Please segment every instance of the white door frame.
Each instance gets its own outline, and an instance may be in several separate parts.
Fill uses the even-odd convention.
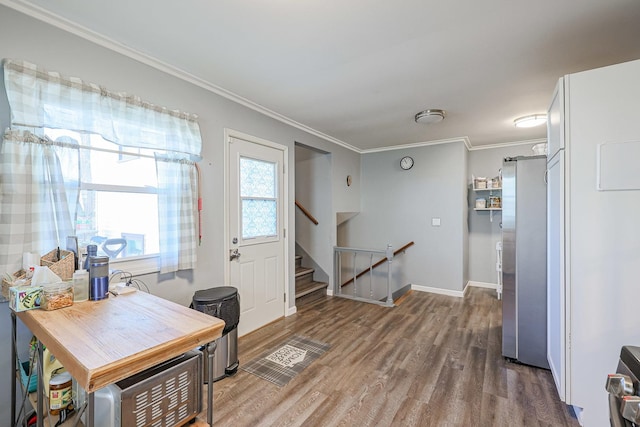
[[[284,182],[283,183],[283,225],[284,229],[283,234],[283,268],[284,290],[285,294],[282,313],[283,317],[294,313],[289,313],[288,306],[290,299],[290,295],[289,284],[290,280],[289,273],[289,238],[290,234],[289,219],[289,204],[288,147],[284,145],[279,144],[231,129],[225,128],[224,133],[224,239],[224,248],[223,252],[224,260],[224,283],[230,285],[230,264],[227,258],[230,252],[229,231],[229,222],[230,218],[229,209],[230,204],[228,187],[229,183],[229,144],[231,138],[241,139],[249,142],[266,146],[275,149],[283,151]]]

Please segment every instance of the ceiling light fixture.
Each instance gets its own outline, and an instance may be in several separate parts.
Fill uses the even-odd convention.
[[[526,128],[538,126],[546,123],[547,119],[546,114],[535,114],[521,117],[514,120],[514,126],[521,128]]]
[[[419,112],[415,116],[415,123],[432,124],[437,123],[441,121],[445,118],[445,111],[440,109],[430,109]]]

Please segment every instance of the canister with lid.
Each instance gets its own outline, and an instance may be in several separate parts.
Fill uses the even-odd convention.
[[[73,285],[71,281],[61,282],[50,284],[43,286],[40,308],[46,310],[55,310],[73,305],[74,298]]]

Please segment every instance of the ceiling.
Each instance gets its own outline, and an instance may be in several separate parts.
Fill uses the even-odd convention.
[[[364,152],[392,147],[463,139],[470,148],[546,138],[546,127],[516,129],[512,120],[523,115],[545,112],[558,77],[566,74],[640,58],[640,1],[636,0],[468,0],[446,1],[422,0],[214,0],[163,1],[153,0],[112,0],[101,3],[83,0],[0,0],[3,4],[103,43],[110,44],[135,57],[142,57],[213,90],[325,138]],[[446,109],[445,121],[430,125],[414,123],[415,113],[430,108]]]

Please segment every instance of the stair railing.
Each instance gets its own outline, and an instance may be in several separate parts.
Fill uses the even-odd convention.
[[[387,259],[386,257],[381,259],[369,268],[363,270],[354,277],[351,278],[344,282],[341,286],[346,286],[352,282],[356,279],[370,272],[375,268],[384,263]],[[412,241],[393,252],[393,257],[401,253],[406,251],[406,249],[416,244]]]
[[[317,219],[297,200],[295,200],[295,205],[301,210],[304,215],[316,225],[320,224],[319,223]]]
[[[384,250],[363,249],[344,247],[334,247],[335,265],[335,288],[334,295],[339,297],[391,307],[394,306],[393,297],[391,288],[392,276],[392,265],[394,254],[391,244]],[[368,295],[363,294],[367,289],[360,289],[365,285],[360,285],[357,272],[358,262],[358,257],[368,260],[368,267],[366,272],[369,272]],[[375,276],[373,273],[374,264],[381,265],[385,260],[387,264],[386,284],[378,285],[374,291],[374,280]],[[351,289],[343,289],[342,282],[343,269],[348,269],[351,267],[352,273],[352,277],[349,281],[352,285]],[[374,263],[373,258],[381,255],[385,257],[380,262]],[[349,257],[346,262],[352,266],[344,266],[343,259]],[[380,299],[380,290],[384,290],[385,295]]]

